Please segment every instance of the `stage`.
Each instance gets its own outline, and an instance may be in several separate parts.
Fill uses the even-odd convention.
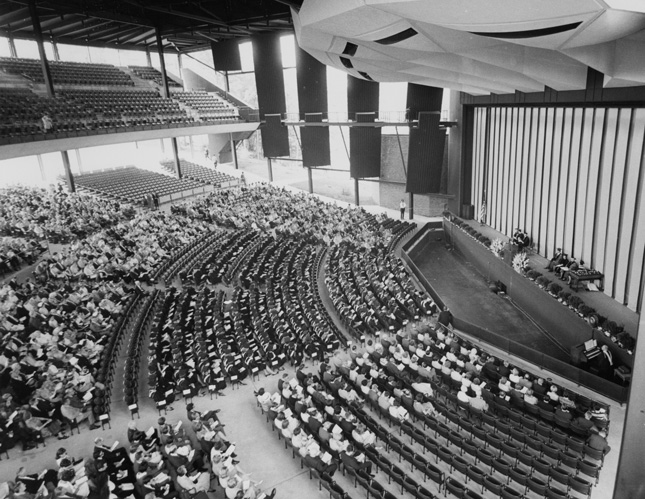
[[[485,330],[501,335],[565,362],[569,362],[569,349],[553,339],[528,316],[508,299],[490,291],[485,277],[479,273],[473,264],[468,262],[461,253],[447,248],[443,231],[437,231],[423,238],[408,254],[454,315]]]
[[[604,379],[592,372],[595,364],[589,363],[582,353],[583,343],[593,337],[601,344],[609,344],[616,365],[624,364],[631,368],[633,364],[633,356],[613,344],[601,334],[594,331],[588,323],[521,274],[517,273],[507,262],[493,255],[488,248],[449,221],[429,223],[402,246],[402,258],[437,303],[447,305],[455,316],[454,324],[455,328],[508,354],[593,390],[619,402],[626,401],[628,390],[619,380]],[[498,280],[506,285],[507,294],[491,292],[489,284]]]

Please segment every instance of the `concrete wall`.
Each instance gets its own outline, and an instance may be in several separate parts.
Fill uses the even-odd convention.
[[[381,151],[381,174],[379,187],[380,205],[392,209],[398,209],[401,199],[405,199],[406,204],[409,204],[409,196],[405,189],[406,174],[403,162],[407,163],[409,143],[409,135],[403,135],[388,135],[382,134]],[[432,194],[420,195],[416,194],[414,198],[414,212],[419,215],[426,216],[440,216],[450,198],[441,194]]]

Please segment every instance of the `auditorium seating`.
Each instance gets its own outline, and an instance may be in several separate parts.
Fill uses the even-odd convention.
[[[398,329],[410,320],[432,312],[434,306],[430,298],[416,291],[405,268],[400,261],[383,250],[372,249],[371,253],[354,251],[350,246],[337,246],[332,249],[328,259],[325,280],[331,299],[345,325],[358,336],[369,332],[374,333],[381,329],[392,330]]]
[[[398,427],[399,435],[406,433],[410,438],[410,444],[421,444],[423,454],[428,450],[435,455],[435,464],[439,465],[440,460],[447,464],[451,475],[456,469],[464,476],[467,483],[470,478],[482,486],[482,491],[487,488],[504,497],[519,497],[531,487],[530,479],[534,479],[557,492],[559,486],[564,486],[565,494],[573,489],[588,494],[592,486],[590,479],[596,481],[602,461],[601,453],[593,457],[596,463],[589,461],[590,455],[566,447],[573,435],[561,443],[550,438],[557,429],[553,428],[546,435],[533,430],[536,420],[531,424],[520,422],[503,411],[489,418],[457,400],[452,385],[431,381],[434,392],[432,401],[436,416],[427,416],[410,408],[412,423],[401,423],[382,410],[377,403],[366,397],[364,407],[371,407],[378,418],[390,426]],[[394,375],[394,382],[414,392],[411,382],[415,381],[414,372],[407,368],[400,371],[386,368],[386,375]],[[362,371],[367,378],[381,389],[392,385],[393,380],[380,374],[378,378],[372,378],[368,371]],[[400,458],[408,459],[413,464],[414,450],[406,450],[404,444],[396,440],[394,447]],[[379,359],[397,360],[388,352],[389,340],[383,341],[385,357],[371,356],[376,365],[386,365]],[[484,471],[492,480],[475,478],[474,467],[482,468],[482,463],[488,467]],[[393,432],[387,427],[373,430],[378,435],[387,435]],[[348,409],[360,416],[360,411],[350,405]],[[348,382],[352,382],[345,372],[341,376]],[[355,384],[356,391],[360,393],[361,385]],[[399,336],[398,343],[402,345],[404,338]],[[423,432],[419,432],[419,423],[423,426]],[[441,443],[442,439],[447,443],[444,447]],[[458,487],[448,486],[456,491]],[[404,399],[397,397],[404,404]]]
[[[151,81],[160,86],[163,86],[162,76],[161,72],[154,67],[146,66],[139,66],[131,65],[127,67],[134,73],[134,74],[140,78]],[[168,78],[168,83],[169,87],[181,88],[181,84],[178,83],[171,78]]]
[[[0,93],[0,137],[16,137],[45,133],[41,120],[44,115],[48,115],[54,121],[55,131],[59,128],[66,129],[70,126],[80,129],[86,127],[82,122],[93,118],[87,110],[80,109],[61,98],[55,99],[49,99],[39,96],[25,88],[1,88]]]
[[[221,99],[218,95],[201,91],[192,91],[188,92],[180,91],[172,91],[171,98],[181,103],[195,112],[197,117],[202,121],[236,120],[239,119],[239,112],[235,107]]]
[[[190,99],[182,97],[183,93],[173,93],[173,97],[169,99],[163,98],[158,91],[118,87],[110,89],[80,89],[71,87],[58,90],[55,98],[48,98],[43,95],[35,93],[28,88],[4,88],[0,89],[0,139],[6,143],[10,138],[31,137],[33,141],[56,137],[61,133],[71,133],[83,135],[87,133],[105,133],[109,129],[123,129],[135,127],[156,127],[166,125],[188,126],[196,122],[228,121],[232,119],[238,120],[237,110],[213,97],[200,97],[192,105]],[[42,119],[46,114],[51,120],[51,129],[45,130]]]
[[[187,399],[233,385],[267,367],[277,367],[289,361],[298,366],[304,358],[321,360],[345,342],[326,311],[318,291],[319,269],[326,259],[331,300],[344,305],[342,316],[350,320],[359,341],[364,333],[403,329],[396,337],[382,339],[383,357],[371,356],[378,376],[367,370],[364,377],[377,386],[412,390],[418,376],[400,354],[416,355],[423,335],[426,355],[471,352],[472,346],[457,333],[432,330],[414,322],[434,312],[432,301],[416,292],[404,267],[389,251],[391,240],[404,231],[406,226],[345,209],[344,217],[305,198],[284,194],[282,211],[265,210],[264,201],[274,190],[242,189],[222,195],[222,206],[228,207],[226,226],[217,230],[197,211],[208,205],[190,203],[173,215],[146,213],[136,220],[112,227],[74,249],[84,252],[91,246],[108,253],[145,251],[147,242],[139,236],[155,231],[145,225],[151,221],[180,233],[171,245],[160,231],[164,251],[145,275],[151,285],[161,278],[168,284],[179,274],[183,288],[145,291],[133,285],[119,299],[120,311],[102,309],[111,324],[99,342],[104,348],[93,362],[105,391],[96,393],[91,404],[96,417],[106,414],[115,395],[116,366],[125,347],[123,397],[128,404],[139,402],[140,361],[148,329],[152,329],[147,371],[149,394],[156,402],[170,403],[179,395]],[[439,374],[432,381],[434,417],[416,411],[405,396],[392,392],[411,417],[403,423],[362,394],[361,385],[339,370],[341,379],[361,395],[358,405],[336,396],[333,405],[354,416],[378,436],[386,451],[380,454],[365,446],[364,451],[380,474],[373,478],[356,473],[354,480],[369,494],[410,494],[414,497],[434,497],[422,484],[431,479],[444,493],[472,497],[487,490],[501,497],[519,497],[543,486],[546,494],[587,494],[598,480],[605,456],[588,447],[561,419],[531,412],[526,405],[501,399],[491,379],[482,392],[489,405],[488,411],[478,411],[458,399],[459,386],[450,377]],[[305,216],[325,226],[326,216],[346,226],[332,237],[328,247],[322,235],[286,231],[285,227]],[[573,393],[560,394],[573,402],[576,415],[598,404]],[[69,282],[86,285],[99,294],[104,289],[81,276]],[[312,471],[311,476],[332,493],[335,483]],[[355,317],[372,317],[377,321],[364,331]],[[354,229],[364,221],[372,225],[369,233],[357,235]],[[249,218],[234,219],[234,213],[249,210]],[[327,380],[328,393],[339,391]],[[185,225],[196,229],[182,234]],[[82,255],[94,260],[94,252]],[[225,295],[221,283],[230,288]],[[68,278],[59,280],[66,287]]]
[[[192,121],[180,107],[177,103],[169,99],[164,99],[157,91],[147,90],[66,90],[59,93],[71,105],[90,114],[94,120],[90,125],[104,126],[106,122],[110,126],[128,126],[151,125],[170,123],[186,123]]]
[[[320,251],[301,242],[296,244],[287,239],[275,240],[252,231],[235,231],[220,234],[201,255],[197,256],[178,274],[189,291],[181,294],[172,290],[166,294],[165,313],[155,319],[157,332],[150,342],[156,349],[150,365],[150,389],[157,401],[170,402],[164,397],[175,386],[180,393],[208,387],[219,391],[228,381],[232,383],[258,373],[267,366],[271,369],[279,367],[288,360],[297,365],[306,357],[319,359],[343,344],[344,340],[333,324],[315,290],[320,262]],[[161,383],[160,373],[178,373],[186,363],[181,353],[185,348],[173,348],[175,355],[170,357],[168,347],[185,339],[194,339],[200,346],[196,350],[199,360],[193,359],[193,378],[182,386],[173,378]],[[223,283],[236,286],[230,300],[224,302],[222,293],[216,293],[200,285],[208,281],[212,285]],[[191,321],[185,321],[183,316],[172,321],[173,310],[183,310],[187,303],[202,303],[198,311],[188,312]],[[182,334],[171,334],[170,327]]]
[[[24,265],[29,265],[35,262],[38,256],[47,249],[46,243],[42,241],[40,242],[17,237],[0,237],[0,277],[3,277],[6,273],[13,272],[19,269]]]
[[[157,173],[132,167],[127,167],[120,169],[75,176],[76,185],[80,188],[92,192],[97,193],[137,204],[141,203],[145,195],[149,193],[156,193],[159,197],[203,187],[201,184],[189,179],[180,179]]]
[[[214,169],[204,167],[186,160],[180,160],[180,164],[182,176],[189,179],[206,184],[213,185],[217,187],[221,187],[238,184],[239,180],[236,178]],[[174,172],[174,161],[164,161],[160,163],[168,172]]]
[[[48,61],[54,85],[89,85],[112,86],[134,86],[133,82],[129,76],[114,66],[105,64],[85,63],[54,61]],[[0,60],[0,68],[8,73],[23,76],[36,83],[43,83],[44,81],[40,60],[34,59],[8,58],[3,57]]]

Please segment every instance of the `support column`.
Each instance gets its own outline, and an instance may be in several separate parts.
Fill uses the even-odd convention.
[[[414,219],[414,195],[411,191],[409,194],[409,219],[412,220]]]
[[[311,167],[307,167],[308,171],[308,181],[309,193],[312,194],[313,194],[313,180],[312,169]]]
[[[42,69],[45,86],[47,91],[48,97],[54,97],[55,94],[49,65],[47,60],[43,41],[43,37],[36,5],[35,0],[29,0],[28,6],[32,22],[34,37],[37,43]]]
[[[9,45],[10,55],[13,58],[18,58],[15,44],[13,36],[11,32],[9,32],[8,35],[8,41]]]
[[[155,30],[156,43],[160,61],[160,66],[162,77],[162,83],[163,97],[168,99],[169,95],[169,91],[168,80],[165,63],[164,56],[163,46],[161,36],[161,29],[157,26]]]
[[[645,363],[636,361],[634,365],[629,390],[629,394],[623,431],[618,464],[618,468],[613,495],[614,499],[642,497],[645,486],[645,479],[643,475],[643,467],[642,450],[645,445],[645,398],[641,396],[645,388]],[[641,335],[645,335],[645,314],[641,314],[639,319],[638,334],[640,338],[636,343],[634,354],[635,359],[645,359],[645,341]],[[617,443],[609,442],[611,446],[615,448]],[[642,287],[644,288],[641,293],[645,291],[645,282]]]
[[[191,158],[194,160],[195,159],[194,150],[194,145],[192,136],[189,136],[189,141]]]
[[[272,161],[271,163],[271,157],[267,157],[267,162],[269,181],[273,183]]]
[[[52,40],[51,44],[52,43],[54,58],[55,61],[60,61],[60,56],[58,48],[58,44],[54,41]]]
[[[224,71],[225,81],[225,89],[227,93],[230,92],[230,84],[229,77],[229,73],[226,69],[226,71]]]
[[[161,144],[161,148],[162,154],[165,154],[165,145],[163,137],[162,139],[160,139]]]
[[[147,65],[150,67],[152,67],[152,62],[151,57],[150,50],[148,46],[147,45],[145,51],[146,55]]]
[[[76,192],[74,178],[71,169],[70,163],[69,156],[67,151],[61,151],[61,154],[64,168],[69,192],[73,193]]]
[[[358,178],[354,178],[355,198],[355,205],[358,206],[360,205],[359,192],[359,180]]]
[[[81,150],[77,149],[75,150],[80,173],[83,173],[83,165],[81,156],[80,151]]]
[[[42,155],[38,153],[37,158],[39,167],[42,181],[44,182],[42,183],[46,183],[46,179],[43,161],[42,159]]]
[[[181,167],[180,162],[177,143],[177,138],[175,137],[170,138],[173,152],[173,157],[175,165],[175,172],[178,179],[181,179],[182,177]]]
[[[230,144],[233,162],[235,167],[235,169],[239,169],[235,140],[233,139],[233,135],[231,132],[230,137]]]

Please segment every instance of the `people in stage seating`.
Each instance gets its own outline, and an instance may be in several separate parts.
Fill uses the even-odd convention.
[[[523,230],[516,228],[513,234],[512,240],[512,244],[516,245],[518,247],[518,251],[521,252],[530,245],[530,239],[527,233]]]
[[[560,267],[556,270],[557,275],[559,276],[560,280],[569,280],[569,272],[572,271],[578,270],[581,264],[575,259],[577,258],[572,258],[567,264]],[[583,263],[585,262],[580,262]]]
[[[570,268],[568,272],[565,272],[562,278],[567,281],[567,282],[570,286],[572,281],[571,271],[574,270],[578,272],[586,270],[590,270],[585,266],[585,264],[584,260],[580,260],[579,265],[578,263],[577,268]]]
[[[551,272],[555,271],[556,268],[560,266],[565,264],[567,260],[567,255],[563,252],[561,248],[557,248],[556,251],[545,268],[545,270],[549,270]]]

